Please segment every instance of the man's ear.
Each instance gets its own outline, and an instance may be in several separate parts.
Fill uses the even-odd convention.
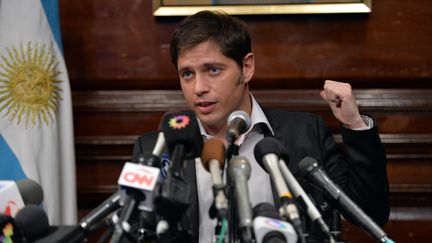
[[[242,70],[244,79],[243,78],[244,83],[248,83],[252,78],[254,74],[255,69],[254,60],[254,54],[251,52],[250,51],[243,59],[243,66]]]

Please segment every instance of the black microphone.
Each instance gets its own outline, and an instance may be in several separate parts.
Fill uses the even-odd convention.
[[[48,218],[44,210],[40,206],[32,205],[28,205],[19,211],[13,220],[13,224],[16,229],[15,232],[17,238],[12,242],[15,242],[56,243],[61,243],[65,242],[72,243],[79,243],[85,241],[85,233],[78,225],[66,226],[50,226],[48,222]]]
[[[291,193],[288,188],[285,182],[280,170],[279,165],[280,150],[278,146],[278,141],[274,138],[269,137],[265,137],[257,143],[254,149],[254,154],[257,162],[268,172],[282,202],[281,211],[282,215],[281,216],[290,220],[302,241],[305,241],[303,237],[303,231],[299,212]]]
[[[159,131],[158,136],[153,149],[152,152],[148,152],[143,154],[138,157],[138,163],[144,165],[156,167],[160,168],[159,167],[161,166],[160,163],[162,153],[165,151],[166,145],[164,133],[161,131]]]
[[[241,236],[242,242],[251,242],[252,238],[252,210],[247,182],[250,177],[251,173],[251,168],[249,162],[246,157],[240,156],[236,156],[229,161],[228,172],[230,177],[234,183],[235,197],[237,203],[237,207],[239,218],[239,224],[241,232]]]
[[[357,224],[375,239],[379,242],[388,243],[394,243],[394,241],[388,238],[383,230],[348,197],[327,175],[321,168],[316,160],[310,157],[306,157],[300,161],[299,166],[301,171],[304,176],[305,180],[323,190],[333,199],[342,210],[343,212],[347,213],[350,217],[356,221],[355,223]]]
[[[110,214],[119,208],[120,208],[120,198],[121,196],[119,191],[112,195],[103,202],[96,208],[94,209],[81,220],[79,224],[82,229],[86,231],[91,231],[92,227]]]
[[[16,181],[17,186],[22,198],[25,205],[32,204],[38,205],[42,203],[43,199],[43,191],[41,186],[35,181],[31,179],[22,179],[24,180],[20,180]]]
[[[156,212],[168,222],[170,232],[166,232],[168,236],[177,235],[181,235],[185,230],[178,224],[190,203],[192,197],[191,192],[191,188],[187,179],[183,178],[183,167],[194,166],[194,164],[185,164],[185,160],[192,160],[201,155],[203,141],[195,114],[189,110],[184,112],[168,112],[164,115],[160,124],[165,137],[166,146],[167,146],[172,164],[167,176],[158,189],[155,194],[154,203]],[[190,232],[186,232],[186,239]]]
[[[171,174],[178,176],[182,167],[183,161],[186,159],[193,159],[197,157],[200,157],[203,145],[203,141],[196,118],[194,113],[190,111],[186,111],[184,112],[169,112],[165,113],[161,121],[162,130],[165,137],[165,142],[171,157],[172,164],[171,169]]]
[[[48,218],[46,214],[42,208],[38,206],[34,205],[27,205],[18,212],[14,219],[16,225],[18,229],[21,233],[24,238],[28,240],[34,240],[48,233],[50,229]]]
[[[257,243],[291,243],[297,242],[297,235],[294,229],[291,224],[286,222],[282,221],[279,215],[274,206],[268,203],[264,203],[257,204],[253,209],[253,216],[254,218],[253,223],[255,239]]]
[[[226,137],[228,141],[230,144],[234,142],[240,135],[244,133],[250,128],[251,122],[249,115],[246,112],[238,110],[231,113],[228,118],[227,122],[228,128],[226,133]]]
[[[225,147],[222,141],[212,138],[207,141],[204,145],[201,158],[202,163],[205,169],[210,172],[212,180],[213,186],[213,191],[215,204],[218,214],[219,218],[224,218],[227,216],[228,204],[227,199],[225,195],[225,186],[222,180],[221,170],[224,166],[225,158]]]

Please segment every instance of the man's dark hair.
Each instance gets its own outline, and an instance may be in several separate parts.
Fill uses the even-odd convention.
[[[177,27],[173,35],[170,46],[171,62],[177,67],[178,56],[180,52],[186,49],[191,48],[205,41],[210,40],[217,44],[224,55],[232,59],[241,67],[243,66],[243,58],[251,51],[251,40],[245,23],[239,19],[220,11],[202,11],[193,15],[186,17]]]

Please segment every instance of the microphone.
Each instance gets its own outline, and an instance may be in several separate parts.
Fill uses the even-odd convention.
[[[92,227],[106,217],[111,213],[120,208],[120,196],[121,198],[120,192],[116,192],[99,205],[98,207],[94,209],[81,220],[79,224],[82,229],[87,232],[91,231]]]
[[[318,210],[307,194],[293,175],[287,166],[286,162],[283,158],[289,158],[288,154],[285,148],[280,141],[275,138],[270,137],[266,137],[261,141],[266,141],[268,148],[272,148],[279,152],[281,158],[279,160],[279,168],[281,172],[286,183],[296,199],[301,202],[303,206],[305,206],[307,213],[311,220],[317,224],[320,228],[323,233],[329,238],[330,242],[336,242],[330,232],[329,228],[323,219],[320,212]]]
[[[25,239],[30,240],[34,240],[44,235],[50,231],[50,228],[48,218],[45,212],[41,207],[34,205],[28,205],[21,209],[18,213],[14,218],[15,224],[18,230]]]
[[[151,153],[146,153],[142,155],[140,155],[137,162],[140,164],[156,167],[160,168],[160,158],[166,147],[165,138],[164,134],[161,130],[158,134],[157,140]]]
[[[251,121],[249,116],[246,112],[238,110],[231,113],[228,118],[227,122],[228,128],[226,134],[227,139],[230,144],[234,142],[240,135],[244,133],[249,129],[251,125]]]
[[[251,173],[251,168],[249,162],[246,157],[240,156],[236,156],[229,161],[228,172],[230,177],[234,183],[234,187],[236,198],[238,214],[239,214],[239,224],[241,232],[242,242],[251,242],[252,238],[252,211],[249,194],[247,181],[250,177]]]
[[[0,213],[10,216],[14,217],[20,209],[29,204],[41,204],[43,200],[43,192],[41,187],[36,181],[29,179],[24,179],[16,181],[0,180]]]
[[[284,180],[279,167],[279,152],[278,141],[274,138],[269,137],[265,137],[257,143],[254,149],[254,153],[256,160],[270,175],[270,177],[282,201],[281,212],[283,218],[288,218],[293,225],[296,230],[298,234],[304,242],[303,236],[303,232],[299,213],[296,205],[294,202],[292,195],[287,186]]]
[[[305,180],[323,190],[336,202],[339,207],[353,219],[355,220],[357,224],[375,239],[379,242],[388,243],[394,243],[394,241],[388,238],[383,230],[348,197],[327,175],[321,168],[318,164],[316,160],[310,157],[306,157],[300,161],[299,166],[301,172],[304,176]]]
[[[136,208],[144,210],[152,211],[154,208],[140,208],[140,206],[148,206],[138,204],[146,199],[146,192],[153,191],[159,178],[160,169],[150,166],[128,162],[126,162],[121,172],[118,182],[122,191],[119,192],[120,198],[118,200],[116,195],[109,199],[114,201],[108,202],[108,208],[112,209],[118,206],[117,202],[123,207],[118,220],[114,226],[114,231],[110,241],[112,243],[118,242],[122,239],[124,232],[128,233],[130,230],[129,220]],[[105,209],[105,206],[101,207]]]
[[[85,238],[85,234],[79,226],[50,226],[48,222],[48,218],[43,209],[39,206],[30,204],[21,209],[16,215],[13,220],[9,215],[9,232],[6,232],[4,236],[0,236],[0,241],[5,242],[8,240],[13,240],[10,242],[24,242],[47,243],[56,243],[63,242],[76,243],[83,242]]]
[[[281,220],[274,206],[268,203],[261,203],[256,205],[253,209],[253,214],[254,218],[253,225],[254,229],[255,239],[257,243],[284,243],[297,242],[297,235],[292,225],[288,223]]]
[[[191,191],[189,186],[186,180],[182,178],[182,172],[184,160],[193,159],[200,156],[202,151],[203,141],[194,112],[188,111],[184,112],[167,112],[163,117],[161,123],[162,130],[164,134],[167,147],[171,157],[172,164],[169,172],[156,194],[155,201],[156,211],[172,223],[177,222],[190,203]]]
[[[225,158],[225,147],[222,141],[213,138],[207,141],[204,145],[201,157],[201,160],[205,169],[210,172],[213,184],[213,190],[215,201],[215,206],[218,211],[218,216],[224,219],[227,215],[228,206],[227,199],[224,192],[225,186],[222,181],[221,170],[224,166]]]
[[[162,119],[161,124],[162,130],[165,137],[166,145],[171,156],[172,163],[171,172],[176,175],[179,175],[182,164],[184,159],[193,159],[200,156],[202,151],[203,141],[194,112],[188,111],[184,112],[166,112]]]

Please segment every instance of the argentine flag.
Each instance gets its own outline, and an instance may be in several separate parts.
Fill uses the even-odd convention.
[[[39,182],[43,189],[44,195],[44,205],[51,225],[68,224],[75,224],[77,219],[76,204],[75,160],[74,149],[73,124],[70,86],[62,51],[57,0],[0,0],[0,180],[17,180],[29,178]]]

